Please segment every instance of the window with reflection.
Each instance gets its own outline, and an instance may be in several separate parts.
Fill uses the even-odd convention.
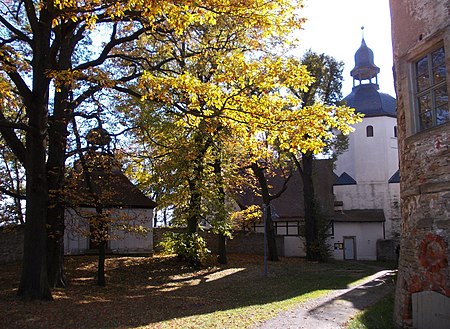
[[[445,59],[445,52],[443,46],[427,54],[418,60],[415,64],[416,93],[415,91],[417,108],[418,122],[417,130],[420,131],[445,123],[449,121],[449,105],[447,85]]]

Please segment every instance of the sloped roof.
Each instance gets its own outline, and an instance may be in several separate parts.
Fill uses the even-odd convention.
[[[304,216],[304,211],[303,182],[297,170],[295,170],[287,185],[287,188],[281,196],[271,202],[272,208],[278,219],[283,221],[296,220],[301,220]],[[332,216],[334,209],[334,198],[332,190],[332,186],[335,178],[332,168],[332,164],[331,160],[323,159],[318,159],[313,162],[313,181],[316,197],[320,202],[319,204],[324,215]],[[256,205],[262,205],[262,197],[247,189],[238,202],[245,206]],[[271,187],[270,192],[275,193],[279,191],[283,183],[283,179],[280,176],[268,177],[268,182]]]
[[[357,184],[356,180],[351,177],[350,175],[345,172],[343,172],[336,180],[334,184],[335,185],[355,185]]]
[[[334,215],[334,222],[386,222],[383,209],[354,209],[352,210],[336,211]]]
[[[391,177],[388,181],[388,183],[400,183],[400,172],[398,169]]]
[[[388,94],[378,92],[378,86],[375,84],[369,83],[371,84],[362,84],[353,88],[351,93],[343,99],[349,107],[355,108],[357,113],[363,113],[367,117],[387,116],[396,118],[396,99]]]
[[[96,197],[104,207],[115,207],[144,208],[151,209],[155,208],[157,204],[149,198],[141,191],[124,175],[116,164],[116,161],[109,155],[101,155],[102,163],[100,166],[98,160],[92,161],[88,164],[89,169],[87,174],[80,172],[81,165],[77,162],[75,170],[76,174],[71,175],[75,192],[74,194],[77,199],[77,203],[82,206],[94,206]]]

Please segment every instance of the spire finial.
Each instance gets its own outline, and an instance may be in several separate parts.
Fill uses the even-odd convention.
[[[364,39],[364,26],[361,26],[362,35],[362,39]]]

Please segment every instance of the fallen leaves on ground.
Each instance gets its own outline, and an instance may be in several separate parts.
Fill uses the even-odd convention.
[[[0,276],[0,328],[37,328],[164,328],[176,326],[186,328],[215,327],[213,322],[220,316],[224,318],[217,321],[227,321],[226,317],[233,318],[230,323],[240,324],[258,322],[259,318],[248,319],[262,305],[294,297],[318,289],[332,289],[337,288],[363,276],[362,272],[369,275],[373,270],[372,266],[352,265],[352,271],[342,271],[343,266],[338,263],[323,264],[309,263],[301,259],[284,259],[280,262],[269,264],[269,277],[263,277],[263,257],[251,255],[229,255],[229,265],[214,265],[195,270],[171,256],[156,255],[152,257],[131,257],[109,256],[106,263],[107,287],[97,287],[95,280],[96,265],[97,261],[96,256],[74,256],[66,257],[65,266],[70,285],[65,289],[53,289],[54,302],[35,301],[25,302],[16,297],[20,274],[20,263],[2,265]],[[248,313],[234,311],[245,307]],[[205,317],[206,313],[218,316]],[[266,317],[274,316],[268,313]]]

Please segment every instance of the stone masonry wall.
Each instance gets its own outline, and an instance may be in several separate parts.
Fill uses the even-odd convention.
[[[0,264],[3,264],[14,261],[21,260],[23,256],[23,249],[24,227],[22,226],[15,226],[14,228],[10,227],[2,228],[0,230]]]
[[[263,234],[259,233],[244,231],[234,233],[233,239],[227,239],[227,253],[238,253],[249,254],[262,255],[264,251],[263,246]],[[163,238],[164,233],[172,231],[173,232],[181,232],[183,229],[156,227],[158,228],[154,228],[154,251],[159,253],[162,249],[159,245]],[[206,239],[207,245],[213,254],[217,252],[217,235],[214,234],[208,231],[204,231],[201,235]],[[284,241],[282,236],[277,236],[277,248],[279,257],[284,255],[283,247]]]
[[[415,87],[412,83],[411,74],[415,62],[425,54],[443,44],[446,55],[446,72],[448,91],[450,87],[450,2],[446,0],[390,0],[397,99],[399,153],[401,181],[400,185],[402,226],[399,266],[395,305],[395,322],[400,327],[412,327],[412,294],[424,291],[433,291],[450,298],[450,122],[418,133],[415,124],[415,113],[411,96]]]
[[[18,226],[13,229],[0,229],[0,264],[3,264],[14,261],[21,260],[23,256],[23,235],[24,237],[23,227]],[[234,239],[227,239],[227,253],[237,253],[261,255],[263,254],[263,233],[247,232],[242,231],[234,234]],[[164,233],[171,231],[174,232],[181,232],[183,229],[165,228],[158,227],[158,228],[153,229],[154,235],[154,251],[159,252],[163,249],[158,245],[162,240]],[[217,253],[217,235],[210,233],[212,232],[205,231],[203,235],[207,242],[208,247],[213,253]],[[277,245],[278,255],[283,257],[284,253],[283,243],[284,241],[282,236],[277,236]]]
[[[449,245],[450,229],[450,133],[450,124],[442,126],[409,138],[405,144],[401,157],[402,187],[402,234],[397,295],[398,322],[404,325],[411,325],[412,315],[411,294],[422,291],[432,290],[450,297],[450,272],[449,261],[450,249]]]

